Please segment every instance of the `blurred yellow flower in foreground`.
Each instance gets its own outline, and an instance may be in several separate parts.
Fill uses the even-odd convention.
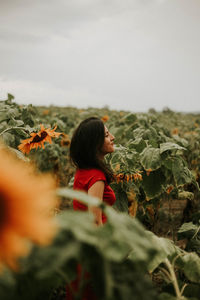
[[[0,267],[6,265],[14,269],[17,269],[17,259],[21,256],[27,255],[30,249],[31,241],[40,245],[45,245],[50,243],[56,231],[56,225],[54,217],[54,210],[57,205],[57,200],[55,194],[55,184],[52,178],[47,175],[36,175],[35,169],[30,165],[18,159],[6,150],[0,145]]]

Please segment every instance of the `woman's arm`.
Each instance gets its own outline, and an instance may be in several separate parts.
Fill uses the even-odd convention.
[[[89,188],[88,193],[91,196],[99,198],[102,202],[103,200],[103,196],[105,184],[104,181],[97,181]],[[90,207],[89,210],[91,210],[93,213],[95,217],[96,224],[98,225],[102,225],[102,210],[100,208],[96,207]]]

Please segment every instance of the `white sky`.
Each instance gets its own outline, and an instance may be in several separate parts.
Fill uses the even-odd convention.
[[[0,99],[6,98],[7,93],[12,93],[18,103],[38,105],[51,105],[86,107],[102,107],[108,104],[111,109],[120,109],[136,111],[147,111],[150,107],[160,111],[165,107],[179,111],[200,111],[200,0],[33,0],[0,0]]]

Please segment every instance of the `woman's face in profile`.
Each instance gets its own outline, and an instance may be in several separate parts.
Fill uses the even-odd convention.
[[[106,126],[105,126],[104,130],[105,134],[103,147],[102,147],[101,151],[103,155],[107,155],[106,154],[114,152],[114,137],[108,130]]]

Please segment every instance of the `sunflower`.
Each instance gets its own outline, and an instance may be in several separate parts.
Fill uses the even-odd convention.
[[[135,181],[139,180],[142,181],[142,174],[141,176],[140,172],[133,174],[132,175]]]
[[[16,270],[18,266],[17,261],[18,258],[27,254],[30,249],[31,242],[41,245],[46,245],[50,243],[56,231],[56,225],[54,217],[54,210],[57,206],[57,200],[55,194],[55,184],[52,178],[48,175],[36,175],[35,169],[31,165],[19,160],[12,154],[0,146],[0,246],[0,267],[6,265]]]
[[[44,142],[49,142],[51,145],[52,141],[52,138],[57,137],[59,137],[61,133],[55,132],[55,131],[57,127],[56,125],[53,129],[49,128],[45,129],[43,125],[41,124],[40,123],[41,130],[37,133],[31,133],[31,137],[27,139],[21,141],[21,144],[17,148],[25,154],[26,153],[28,154],[31,150],[32,149],[36,148],[37,150],[38,146],[40,148],[42,147],[44,150]]]
[[[62,147],[69,147],[71,142],[71,141],[68,135],[63,133],[61,134],[62,136],[62,138],[60,143]]]
[[[171,184],[170,186],[168,186],[166,190],[167,194],[170,194],[171,192],[174,188]]]
[[[148,169],[146,169],[146,175],[149,176],[152,171],[152,169],[150,168]]]
[[[103,122],[107,122],[109,120],[109,116],[108,115],[104,115],[101,119]]]
[[[179,132],[178,128],[174,128],[172,131],[172,135],[178,135],[178,131]]]
[[[133,180],[134,179],[135,181],[140,180],[141,182],[142,178],[141,171],[138,171],[138,173],[130,174],[126,174],[120,173],[116,175],[114,175],[114,179],[116,180],[117,184],[120,182],[125,182],[129,183],[128,182]]]

